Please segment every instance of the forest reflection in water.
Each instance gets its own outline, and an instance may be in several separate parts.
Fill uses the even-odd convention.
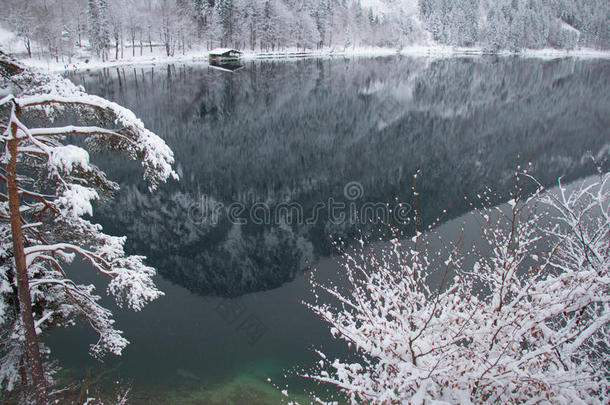
[[[349,220],[351,210],[360,213],[364,203],[412,206],[412,175],[418,167],[422,172],[419,187],[424,222],[428,223],[447,207],[452,218],[470,209],[462,197],[487,186],[502,194],[508,189],[517,162],[534,162],[534,174],[547,184],[562,176],[578,178],[593,170],[587,151],[597,153],[607,147],[609,135],[608,61],[549,60],[489,57],[437,59],[392,57],[371,59],[307,60],[296,62],[249,62],[245,68],[233,74],[193,65],[121,68],[71,76],[88,90],[133,109],[149,128],[162,136],[174,150],[181,181],[163,186],[159,192],[151,195],[133,173],[134,166],[109,157],[103,163],[123,187],[117,199],[98,208],[98,218],[109,230],[128,235],[131,250],[147,255],[163,276],[201,295],[238,296],[245,293],[275,288],[293,279],[317,257],[330,253],[330,239],[349,236],[364,226]],[[344,204],[348,221],[330,220],[329,200]],[[346,184],[360,184],[361,198],[347,198]],[[269,212],[253,214],[261,203]],[[243,209],[232,212],[228,208],[237,203]],[[265,214],[272,216],[269,220],[253,220]],[[300,210],[298,216],[287,204]]]

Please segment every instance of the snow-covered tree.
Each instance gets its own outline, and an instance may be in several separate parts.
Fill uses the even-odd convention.
[[[262,8],[259,8],[259,3],[251,1],[245,3],[243,7],[239,10],[240,12],[240,17],[243,21],[243,28],[244,34],[247,34],[247,43],[251,49],[255,49],[260,29],[260,22],[262,15]]]
[[[123,6],[128,9],[128,12],[125,19],[125,28],[127,32],[128,40],[131,44],[132,49],[130,54],[135,57],[136,47],[136,38],[142,38],[143,27],[144,23],[142,16],[138,12],[138,5],[135,0],[131,0],[125,2]],[[140,52],[142,52],[142,43],[140,40]]]
[[[235,38],[234,37],[234,32],[236,28],[234,20],[237,12],[234,6],[234,0],[218,0],[215,4],[216,15],[217,23],[220,29],[219,33],[222,46],[229,46]]]
[[[118,190],[118,186],[89,160],[89,151],[111,150],[141,162],[151,189],[171,177],[178,178],[172,168],[173,154],[161,138],[146,129],[131,111],[97,96],[88,95],[83,89],[60,77],[32,74],[1,54],[0,66],[4,69],[2,86],[10,93],[0,100],[2,133],[2,157],[0,205],[0,321],[4,332],[2,338],[0,383],[7,391],[20,387],[33,393],[36,403],[47,403],[48,367],[45,371],[39,336],[53,326],[73,324],[77,318],[84,319],[98,333],[98,341],[91,345],[91,355],[99,357],[107,353],[119,355],[128,342],[115,327],[111,311],[99,305],[94,285],[81,285],[71,280],[67,265],[80,257],[109,280],[107,291],[116,298],[117,303],[138,311],[147,303],[162,295],[151,280],[156,271],[144,263],[145,257],[127,255],[124,249],[125,238],[105,234],[100,226],[85,217],[92,215],[92,202]],[[53,126],[54,119],[63,114],[78,119],[83,125]],[[25,125],[34,116],[37,122],[47,124],[34,128]]]
[[[180,25],[180,20],[179,11],[175,3],[171,0],[160,0],[159,5],[159,11],[161,18],[160,23],[158,27],[161,40],[166,52],[166,56],[172,56],[174,53],[176,45],[179,39],[178,33]]]
[[[240,47],[260,41],[271,25],[275,34],[272,40],[264,40],[265,47],[284,47],[305,44],[306,49],[316,42],[318,47],[373,45],[399,48],[409,44],[430,44],[430,38],[440,44],[460,46],[479,46],[490,50],[552,47],[567,48],[583,46],[606,49],[610,47],[610,21],[605,10],[605,0],[589,0],[585,3],[575,0],[339,0],[56,0],[4,0],[3,5],[8,11],[3,20],[24,39],[26,47],[36,43],[47,53],[59,58],[72,55],[82,33],[87,31],[92,51],[104,59],[117,21],[123,21],[133,43],[137,31],[142,53],[144,36],[152,50],[153,40],[159,36],[171,53],[176,46],[205,42],[209,46],[215,43]],[[277,18],[271,23],[263,17],[265,9],[273,9]]]
[[[416,226],[414,237],[406,241],[398,235],[385,246],[368,246],[361,239],[359,247],[345,254],[343,264],[349,283],[347,289],[313,282],[317,301],[309,307],[330,325],[333,336],[355,348],[357,359],[343,360],[330,358],[321,352],[320,369],[306,375],[311,379],[337,386],[355,403],[531,403],[540,401],[554,403],[604,403],[609,395],[610,379],[610,277],[610,173],[600,173],[598,179],[570,188],[559,185],[558,191],[540,189],[528,198],[525,188],[529,175],[524,171],[517,174],[517,185],[508,206],[478,210],[470,221],[481,224],[480,239],[468,254],[464,254],[463,239],[442,249]],[[482,201],[489,201],[489,193],[482,193]]]
[[[108,14],[108,8],[106,0],[88,0],[87,17],[88,31],[87,31],[91,49],[95,51],[97,55],[102,57],[104,60],[106,57],[106,49],[110,41],[110,32]]]
[[[32,10],[23,4],[20,4],[10,10],[9,21],[10,26],[14,27],[17,35],[22,39],[29,57],[32,57],[32,40],[35,36],[36,30],[36,20]]]
[[[278,12],[276,5],[276,0],[265,0],[263,5],[261,33],[259,37],[261,48],[268,49],[274,49],[278,41],[278,35],[280,24]]]

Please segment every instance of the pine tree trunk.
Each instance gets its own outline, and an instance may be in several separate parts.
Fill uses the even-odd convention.
[[[28,377],[25,361],[23,357],[20,359],[19,374],[20,372],[21,381],[23,389],[23,395],[24,403],[27,401],[28,393],[29,392]]]
[[[25,348],[30,376],[36,399],[38,405],[47,405],[46,382],[44,376],[44,371],[35,328],[27,269],[23,241],[23,236],[20,211],[17,177],[17,150],[19,142],[16,138],[17,132],[17,125],[13,123],[11,127],[13,138],[8,143],[10,158],[7,168],[7,183],[8,189],[10,218],[17,277],[18,296],[21,319],[23,324],[25,339]]]

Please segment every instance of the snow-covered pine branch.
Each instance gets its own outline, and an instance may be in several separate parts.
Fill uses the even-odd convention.
[[[385,245],[361,243],[342,257],[341,263],[349,282],[346,289],[311,281],[317,302],[307,305],[330,325],[333,336],[355,348],[357,360],[333,359],[322,351],[319,368],[307,374],[307,378],[337,386],[355,403],[496,403],[526,403],[540,401],[555,403],[603,403],[610,387],[610,349],[608,345],[610,322],[610,218],[610,173],[575,188],[566,188],[560,183],[558,192],[542,190],[527,198],[524,189],[527,173],[518,171],[517,184],[508,206],[478,210],[471,219],[481,224],[480,240],[469,250],[456,244],[440,249],[430,242],[435,234],[414,236],[413,240],[397,237]],[[481,200],[489,201],[484,193]]]
[[[87,94],[82,87],[55,75],[33,75],[29,72],[21,74],[23,80],[30,88],[17,97],[7,95],[0,104],[12,103],[11,122],[18,124],[21,128],[18,137],[30,137],[30,142],[41,148],[41,153],[46,153],[42,138],[56,138],[69,135],[84,135],[86,144],[93,152],[105,149],[121,152],[130,158],[140,160],[144,169],[144,175],[154,189],[159,182],[163,182],[169,178],[177,178],[177,174],[172,170],[173,153],[161,138],[147,129],[132,111],[117,104],[97,96]],[[72,126],[56,128],[25,129],[15,113],[18,109],[23,114],[27,114],[29,109],[41,110],[51,121],[68,109],[75,112],[89,122],[93,121],[106,125],[111,125],[116,129],[103,128],[96,126]],[[75,146],[70,144],[66,154],[60,148],[53,151],[58,155],[55,162],[61,164],[63,159],[73,159]]]
[[[54,326],[71,324],[79,317],[87,321],[100,337],[91,347],[91,354],[99,358],[108,352],[119,355],[128,342],[115,327],[111,312],[98,304],[99,298],[93,285],[79,285],[71,280],[65,266],[79,257],[90,263],[91,267],[108,278],[107,292],[116,298],[117,303],[138,311],[146,304],[162,295],[151,280],[156,271],[145,264],[145,257],[127,255],[124,249],[126,238],[106,235],[100,226],[85,218],[93,213],[93,201],[118,191],[118,185],[107,178],[104,172],[91,163],[89,153],[105,149],[118,152],[141,163],[151,189],[171,178],[178,178],[172,166],[174,160],[172,152],[162,139],[145,128],[143,124],[130,110],[99,97],[86,94],[83,89],[60,77],[40,75],[23,69],[15,71],[2,86],[13,91],[0,100],[3,130],[0,181],[3,186],[0,196],[0,247],[0,322],[11,331],[2,340],[0,384],[7,389],[14,389],[27,373],[32,380],[38,403],[46,403],[45,377],[36,376],[33,365],[39,346],[36,336]],[[56,118],[67,113],[81,121],[76,125],[56,127],[52,124]],[[24,124],[30,115],[47,123],[44,127],[30,128]],[[28,371],[23,373],[24,355],[27,359]],[[29,302],[29,318],[23,316],[28,306]],[[74,139],[78,144],[64,143]]]

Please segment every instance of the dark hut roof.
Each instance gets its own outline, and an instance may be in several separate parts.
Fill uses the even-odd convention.
[[[237,50],[229,48],[217,48],[209,52],[210,57],[211,56],[227,56],[233,53],[236,53],[241,54],[241,52]]]

